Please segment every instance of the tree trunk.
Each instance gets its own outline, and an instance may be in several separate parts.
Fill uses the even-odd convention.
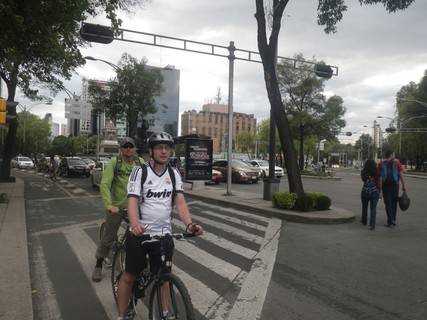
[[[300,123],[300,135],[299,139],[300,143],[299,158],[299,168],[301,172],[304,168],[304,124],[302,123]]]
[[[264,1],[260,0],[256,0],[256,12],[255,17],[257,21],[258,29],[258,48],[262,61],[267,92],[272,112],[279,135],[280,142],[285,155],[285,165],[288,177],[289,191],[295,193],[299,196],[303,195],[304,191],[300,173],[298,166],[297,159],[290,128],[286,115],[281,96],[276,75],[275,60],[278,37],[280,30],[280,22],[285,8],[289,0],[274,1],[273,23],[269,43],[267,43],[265,14],[264,7]]]

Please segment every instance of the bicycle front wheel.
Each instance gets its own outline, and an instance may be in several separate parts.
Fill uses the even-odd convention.
[[[125,248],[122,246],[118,246],[114,253],[111,270],[111,279],[113,295],[116,302],[117,304],[117,293],[119,281],[122,273],[124,272],[125,268],[125,259],[126,255]]]
[[[181,280],[173,274],[163,274],[159,280],[155,282],[150,293],[149,308],[149,320],[161,320],[170,318],[180,320],[195,320],[194,312],[190,296],[186,288]]]

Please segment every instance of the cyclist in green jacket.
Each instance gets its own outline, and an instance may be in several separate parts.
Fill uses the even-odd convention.
[[[127,137],[120,142],[120,152],[119,156],[112,159],[107,165],[103,173],[100,185],[100,190],[106,210],[106,220],[104,233],[101,237],[101,240],[96,252],[96,264],[92,276],[93,281],[98,282],[102,280],[102,266],[105,258],[108,257],[111,247],[117,236],[117,232],[120,226],[123,217],[127,215],[127,188],[128,180],[134,166],[139,166],[145,161],[136,155],[135,141],[131,138]]]

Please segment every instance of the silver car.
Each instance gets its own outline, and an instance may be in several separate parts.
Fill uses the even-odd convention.
[[[99,188],[103,173],[104,170],[109,161],[108,159],[103,159],[95,162],[95,166],[94,167],[91,171],[91,183],[94,188]]]
[[[34,168],[34,164],[32,160],[31,159],[27,157],[18,156],[14,158],[13,158],[11,162],[11,166],[16,168],[23,169],[30,169]]]

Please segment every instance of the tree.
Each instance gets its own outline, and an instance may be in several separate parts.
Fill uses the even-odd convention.
[[[97,112],[104,111],[106,116],[114,120],[121,119],[126,119],[128,130],[128,135],[135,138],[137,137],[137,121],[145,119],[148,114],[152,114],[157,111],[154,98],[161,93],[163,79],[159,69],[151,68],[147,67],[145,59],[139,61],[126,53],[124,53],[119,63],[120,68],[116,70],[116,78],[110,81],[110,92],[106,91],[96,86],[90,86],[89,90],[90,96],[89,100]],[[167,106],[162,105],[166,112]],[[149,130],[148,126],[144,130]]]
[[[143,0],[63,0],[59,6],[57,1],[51,0],[43,1],[39,0],[27,1],[10,0],[2,3],[0,7],[0,15],[2,19],[2,30],[0,34],[0,76],[6,84],[8,91],[7,101],[14,101],[17,87],[21,89],[25,95],[31,99],[39,99],[37,90],[32,86],[37,85],[43,85],[55,91],[63,89],[62,79],[70,79],[73,71],[85,62],[79,50],[84,43],[79,34],[80,22],[91,16],[95,16],[104,11],[116,30],[121,23],[116,14],[119,9],[128,11],[131,7],[143,2]],[[9,123],[9,129],[4,148],[4,159],[0,174],[0,179],[8,180],[10,173],[10,161],[15,152],[15,145],[18,122],[16,118]],[[9,110],[12,114],[16,110]]]
[[[313,128],[313,121],[324,100],[323,92],[325,79],[318,79],[313,71],[307,70],[295,69],[292,62],[284,60],[277,64],[277,72],[279,87],[283,98],[287,113],[293,115],[292,123],[298,123],[299,151],[299,169],[303,171],[304,165],[304,141],[305,129]],[[297,54],[293,58],[301,61],[305,60],[302,54]]]
[[[361,155],[361,159],[362,161],[368,159],[373,159],[374,149],[373,139],[372,139],[371,135],[367,134],[362,134],[357,141],[356,140],[355,147],[359,150],[360,150]]]
[[[51,134],[51,130],[49,124],[41,119],[37,116],[27,111],[24,111],[17,114],[18,121],[19,125],[17,129],[17,133],[16,148],[18,154],[28,155],[33,154],[44,152],[49,148],[50,144],[49,138]]]
[[[256,140],[257,142],[257,155],[256,155],[258,158],[258,154],[263,154],[264,158],[269,152],[269,141],[270,123],[270,119],[269,118],[262,120],[257,126]],[[280,152],[281,148],[280,143],[277,138],[278,136],[277,129],[276,131],[276,144],[275,149],[276,153]]]
[[[62,136],[58,136],[53,139],[51,147],[48,154],[55,155],[69,156],[74,153],[73,150],[72,146],[71,141],[68,137]]]
[[[250,154],[254,152],[256,140],[255,134],[249,131],[240,131],[237,136],[237,141],[238,147],[242,153],[247,153],[248,157],[251,158]]]
[[[271,108],[279,134],[280,142],[285,153],[285,161],[288,177],[289,191],[295,192],[300,196],[304,195],[304,190],[297,162],[296,154],[286,112],[282,100],[276,74],[275,61],[282,17],[289,0],[272,0],[271,10],[267,12],[271,18],[271,32],[267,40],[267,32],[266,13],[264,0],[255,0],[256,8],[255,17],[257,21],[257,31],[258,47],[262,62],[264,71],[264,77]],[[329,1],[319,0],[318,13],[318,24],[325,26],[325,33],[336,32],[336,24],[343,18],[343,12],[348,9],[343,0],[333,0]],[[360,4],[364,5],[371,4],[383,4],[388,12],[392,12],[405,9],[416,0],[359,0]]]

